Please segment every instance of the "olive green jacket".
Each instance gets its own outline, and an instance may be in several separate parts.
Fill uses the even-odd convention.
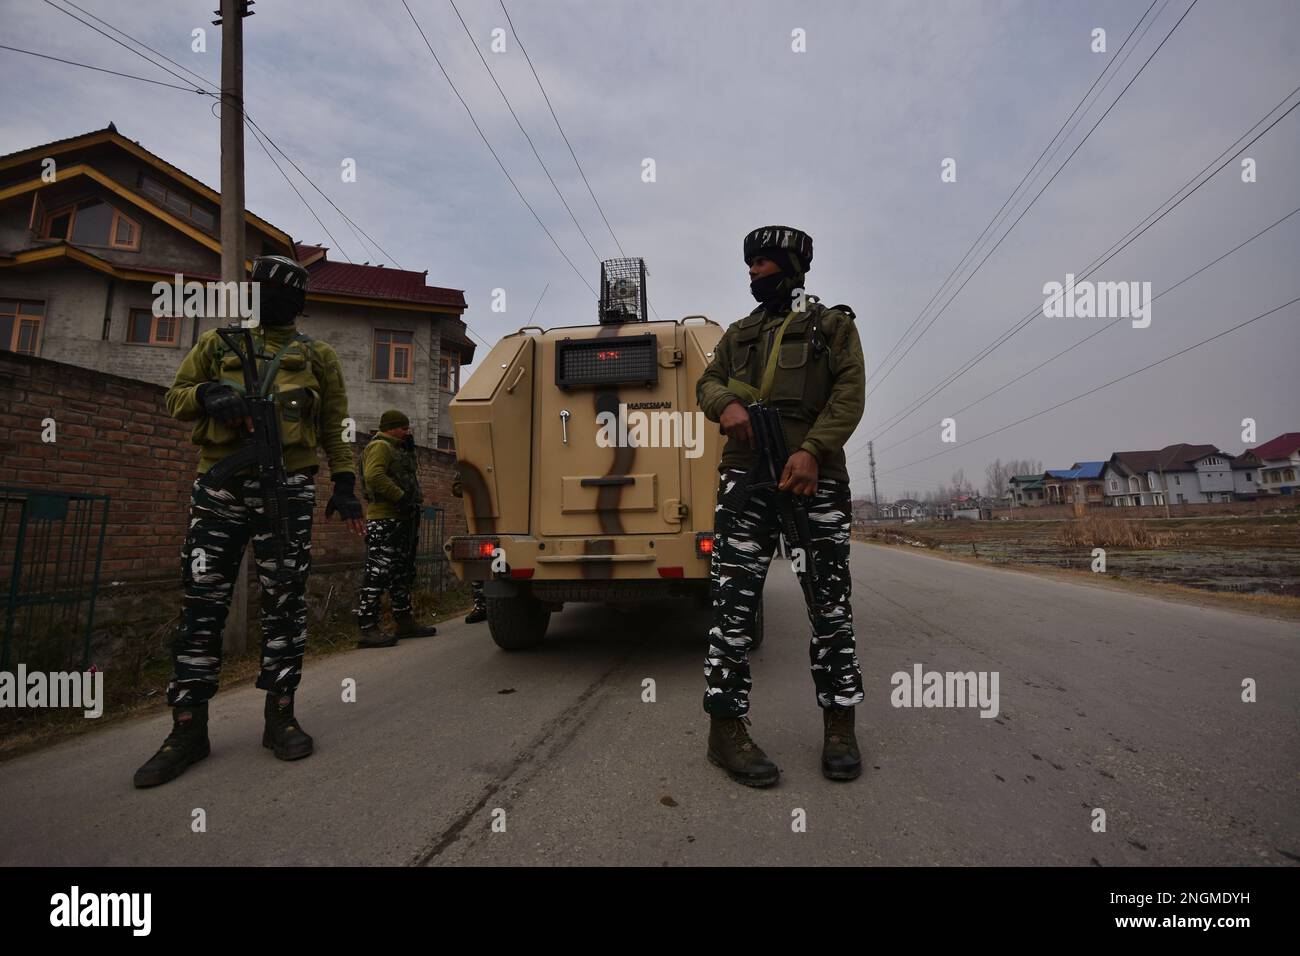
[[[415,456],[403,447],[401,442],[382,432],[377,432],[365,449],[363,456],[363,492],[368,503],[366,518],[372,520],[404,517],[397,503],[404,497],[408,488],[413,490],[412,504],[417,505],[423,502]]]
[[[778,410],[789,451],[806,450],[817,459],[820,477],[848,481],[844,447],[862,417],[865,401],[865,365],[858,333],[852,318],[845,312],[827,308],[809,296],[805,310],[794,315],[783,336],[768,404]],[[770,314],[761,306],[726,330],[696,388],[697,400],[707,419],[716,422],[731,401],[751,401],[729,384],[733,379],[758,391],[773,341],[788,313]],[[724,447],[720,468],[750,468],[755,451],[729,439]],[[815,319],[822,348],[815,348],[809,332]]]
[[[350,444],[343,439],[343,421],[348,415],[348,401],[341,364],[334,350],[326,343],[315,341],[294,343],[285,354],[272,387],[279,407],[285,471],[291,472],[318,466],[317,445],[325,449],[332,475],[356,472]],[[243,392],[243,375],[237,357],[225,353],[224,345],[214,330],[203,332],[180,366],[164,400],[171,416],[180,421],[195,422],[190,441],[200,446],[199,473],[206,473],[214,464],[241,447],[243,429],[225,425],[208,418],[197,395],[200,384],[223,382]],[[253,340],[263,359],[275,354],[298,330],[294,325],[254,328]]]

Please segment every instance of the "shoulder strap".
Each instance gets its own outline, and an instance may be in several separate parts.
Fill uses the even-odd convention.
[[[773,385],[783,337],[790,323],[798,313],[792,310],[787,316],[777,331],[769,353],[758,393],[758,402],[766,402]]]
[[[298,332],[281,346],[266,366],[262,377],[259,382],[259,396],[266,396],[282,362],[283,358],[290,347],[296,343],[309,343],[313,340],[304,333]],[[312,351],[309,346],[306,351],[310,362]]]

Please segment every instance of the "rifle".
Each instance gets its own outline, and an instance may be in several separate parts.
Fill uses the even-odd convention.
[[[793,543],[803,552],[805,569],[799,580],[810,609],[815,603],[816,574],[810,525],[806,502],[803,496],[779,490],[778,486],[789,455],[778,411],[760,402],[754,402],[746,406],[756,446],[755,463],[720,500],[733,511],[742,507],[752,492],[769,488],[774,489],[781,532],[788,546]]]
[[[284,552],[290,538],[283,450],[277,404],[269,392],[279,361],[270,362],[260,379],[256,369],[257,350],[250,330],[239,326],[217,328],[217,335],[240,360],[244,379],[244,398],[253,426],[252,433],[243,438],[241,448],[221,460],[202,476],[201,482],[211,487],[221,487],[232,475],[254,466],[263,504],[263,526],[270,535],[276,567],[275,576],[283,582]]]

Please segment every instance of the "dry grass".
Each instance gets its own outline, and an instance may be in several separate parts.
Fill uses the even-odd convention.
[[[1052,540],[1061,547],[1075,549],[1102,547],[1142,550],[1168,547],[1178,543],[1180,535],[1171,531],[1156,531],[1143,522],[1094,516],[1067,521],[1057,531]]]

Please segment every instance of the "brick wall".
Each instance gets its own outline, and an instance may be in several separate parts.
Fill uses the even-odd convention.
[[[111,495],[101,581],[176,581],[198,451],[189,441],[190,425],[174,421],[165,410],[162,386],[52,361],[0,351],[0,482],[47,489]],[[364,558],[363,539],[349,533],[338,517],[326,523],[323,509],[332,489],[322,462],[313,546],[313,567],[356,565]],[[420,447],[420,476],[426,504],[444,506],[446,534],[463,533],[466,527],[461,502],[450,493],[455,460],[452,454]],[[56,442],[42,442],[42,419],[55,419]]]

